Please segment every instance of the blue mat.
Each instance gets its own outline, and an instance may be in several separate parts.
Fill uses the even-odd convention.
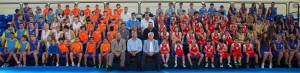
[[[138,72],[134,70],[126,71],[115,70],[111,71],[107,71],[104,69],[93,68],[85,67],[66,67],[62,66],[58,67],[48,66],[43,67],[41,66],[36,67],[32,66],[27,66],[29,67],[14,67],[0,68],[0,73],[99,73],[103,72],[104,73],[109,72],[114,73],[125,72],[130,73],[134,73]],[[154,72],[167,73],[184,73],[182,72],[189,73],[200,73],[198,72],[205,73],[242,73],[254,73],[252,72],[261,73],[282,73],[299,73],[300,71],[300,69],[298,68],[274,68],[270,69],[266,68],[265,69],[257,68],[251,68],[249,69],[164,69],[160,71],[152,70],[145,70],[144,72],[150,73]]]

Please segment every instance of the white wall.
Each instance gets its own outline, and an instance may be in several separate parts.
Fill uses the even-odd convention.
[[[75,1],[73,2],[80,1],[108,1],[106,0],[20,0],[0,0],[0,3],[9,2],[21,2],[19,3],[26,2],[51,2],[68,1]],[[0,14],[13,14],[15,9],[18,8],[19,8],[19,4],[0,4]],[[288,3],[289,1],[300,2],[300,0],[263,0],[200,0],[203,1],[230,1],[235,2],[239,1],[254,2],[283,2]],[[121,6],[124,7],[126,6],[129,7],[129,11],[132,12],[138,12],[138,4],[136,3],[121,3]],[[157,8],[157,3],[142,3],[142,13],[144,12],[146,7],[149,7],[152,13],[155,13],[155,9]],[[86,5],[90,5],[92,9],[94,9],[94,5],[99,4],[102,11],[103,9],[103,4],[101,3],[80,3],[79,6],[82,9],[84,9]],[[278,8],[278,13],[286,15],[286,9],[285,4],[277,4],[274,6]],[[111,1],[183,1],[181,0],[108,0]],[[219,5],[224,5],[225,9],[228,10],[229,6],[229,4],[227,3],[215,3],[215,6],[217,9],[221,6]],[[45,4],[30,4],[29,6],[34,9],[35,12],[35,6],[40,6],[43,10]],[[201,4],[199,3],[195,3],[194,5],[198,11],[201,6]],[[162,3],[163,7],[163,9],[167,9],[168,8],[168,4],[166,3]],[[184,7],[186,10],[189,6],[189,3],[184,3]],[[114,9],[117,3],[111,3],[111,8]],[[53,4],[52,3],[51,8],[56,9],[57,4]],[[240,8],[241,5],[238,2],[235,6],[236,8]],[[297,11],[297,9],[295,8],[291,8],[291,12]],[[72,8],[74,3],[68,3],[68,5],[70,5]],[[251,7],[251,4],[246,4],[246,7]],[[198,0],[183,0],[186,1],[200,1]],[[270,8],[270,4],[266,4],[265,6]],[[65,7],[66,4],[62,4],[62,7]],[[178,6],[180,5],[176,4],[176,8],[180,7]],[[209,5],[209,3],[207,3],[207,8]]]

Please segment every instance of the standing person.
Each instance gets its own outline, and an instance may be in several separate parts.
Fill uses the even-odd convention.
[[[122,21],[125,22],[126,22],[131,19],[131,15],[128,11],[128,7],[124,7],[124,10],[120,17],[121,17]]]
[[[138,38],[137,37],[137,32],[133,31],[130,33],[132,34],[132,38],[127,41],[127,51],[128,51],[126,55],[126,64],[127,68],[130,62],[130,59],[134,57],[138,58],[137,59],[137,69],[140,70],[141,70],[141,62],[140,64],[141,60],[142,50],[143,46],[142,48],[143,44],[142,46],[142,41]]]
[[[142,62],[141,65],[141,71],[145,70],[144,69],[144,65],[147,57],[154,57],[154,58],[156,62],[156,66],[157,70],[160,70],[160,61],[161,61],[159,53],[159,45],[158,41],[154,39],[154,34],[155,33],[151,32],[149,33],[148,34],[148,39],[146,40],[144,40],[143,48],[143,52],[141,62]]]
[[[166,16],[168,16],[168,18],[172,17],[172,13],[175,12],[174,8],[173,7],[173,3],[171,1],[168,6],[170,7],[167,9],[166,8],[165,15]]]
[[[206,4],[204,4],[206,3],[202,4],[202,8],[200,8],[199,13],[200,17],[201,16],[205,15],[203,14],[209,11],[207,9],[206,7]]]
[[[195,13],[196,9],[194,8],[194,4],[192,3],[190,3],[190,7],[188,9],[188,15],[191,16]]]
[[[182,15],[182,11],[184,10],[183,7],[183,2],[180,2],[179,4],[179,8],[177,10],[177,15],[180,15],[178,16]]]
[[[217,11],[215,7],[214,9],[214,4],[212,2],[210,5],[210,8],[208,8],[208,11],[210,15],[212,15]]]
[[[125,54],[126,46],[126,42],[125,40],[121,38],[121,35],[118,31],[116,34],[117,38],[113,40],[112,39],[111,46],[111,53],[109,55],[109,66],[107,68],[108,71],[111,71],[112,65],[114,58],[115,57],[119,57],[121,61],[120,63],[122,71],[123,70],[125,70],[125,64],[124,66],[125,62]]]
[[[272,2],[271,5],[272,6],[268,8],[271,10],[271,14],[273,17],[276,17],[277,13],[277,8],[275,6],[275,2]],[[274,18],[274,19],[275,19],[276,18]]]
[[[161,7],[161,3],[158,3],[158,9],[156,9],[156,15],[160,15],[158,14],[164,11],[163,10]]]

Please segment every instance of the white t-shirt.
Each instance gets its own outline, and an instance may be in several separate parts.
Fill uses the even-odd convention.
[[[83,25],[79,22],[76,24],[74,21],[72,25],[73,29],[81,29],[79,28]]]
[[[42,36],[41,34],[42,38],[40,39],[44,40],[47,39],[50,33],[50,30],[46,31],[47,30],[42,30]]]
[[[153,20],[149,18],[149,20],[147,22],[146,19],[142,19],[141,22],[141,27],[145,29],[146,28],[148,28],[148,23],[150,22],[154,23],[154,21]],[[155,27],[154,24],[153,27]]]

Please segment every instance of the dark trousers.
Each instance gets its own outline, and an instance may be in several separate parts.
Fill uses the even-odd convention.
[[[141,65],[141,54],[142,56],[141,52],[137,53],[134,57],[131,53],[127,52],[126,57],[125,63],[126,62],[125,66],[128,67],[129,67],[130,63],[130,59],[133,58],[137,58],[136,63],[137,61],[137,68],[139,69]]]
[[[153,56],[149,56],[147,53],[143,53],[142,55],[141,64],[141,68],[143,68],[145,63],[146,59],[147,58],[151,57],[154,58],[155,62],[156,60],[156,65],[159,70],[160,66],[161,60],[160,58],[160,54],[158,53],[154,53],[154,55]]]

